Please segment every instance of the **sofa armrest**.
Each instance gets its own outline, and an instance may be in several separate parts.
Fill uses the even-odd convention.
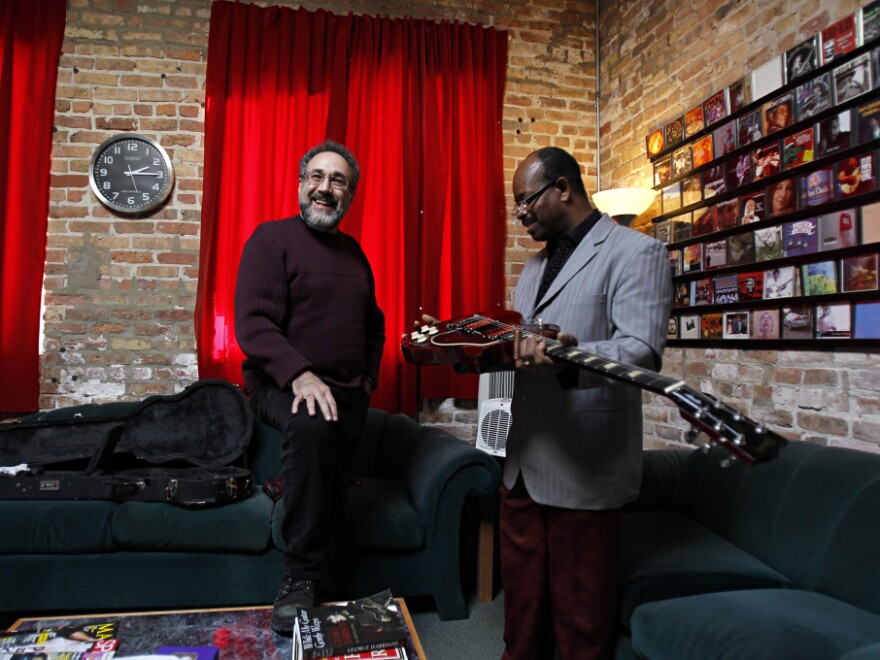
[[[678,483],[684,462],[692,451],[685,449],[664,449],[643,451],[643,470],[640,491],[638,498],[626,506],[625,512],[678,509]]]

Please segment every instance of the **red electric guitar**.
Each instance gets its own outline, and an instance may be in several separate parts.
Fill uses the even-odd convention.
[[[514,336],[518,330],[524,336],[542,336],[546,343],[546,354],[550,357],[669,398],[678,406],[681,414],[695,429],[706,433],[714,443],[723,446],[736,458],[747,464],[762,462],[775,458],[787,442],[784,438],[726,405],[717,398],[695,390],[682,381],[573,347],[568,347],[555,340],[559,328],[549,325],[522,325],[520,314],[502,310],[491,317],[479,314],[438,323],[432,326],[424,325],[401,338],[401,350],[406,360],[417,365],[454,365],[458,371],[481,373],[513,361]]]

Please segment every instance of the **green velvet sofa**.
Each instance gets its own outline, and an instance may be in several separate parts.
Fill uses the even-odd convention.
[[[22,615],[39,612],[111,611],[238,606],[271,603],[282,578],[281,505],[264,494],[259,485],[280,473],[280,433],[257,421],[245,456],[256,485],[250,499],[214,508],[186,508],[163,503],[94,501],[0,501],[0,612]],[[341,598],[361,596],[388,588],[398,597],[432,596],[441,620],[468,617],[460,572],[460,536],[463,511],[467,497],[494,494],[500,485],[500,469],[495,459],[438,428],[422,426],[407,417],[371,410],[355,460],[356,480],[350,493],[346,524],[345,554],[332,594]],[[72,407],[41,414],[41,418],[124,413],[134,403],[113,403]]]
[[[880,455],[793,441],[773,461],[756,466],[720,466],[727,452],[719,448],[708,452],[667,450],[646,452],[642,493],[624,516],[621,564],[621,635],[615,657],[657,660],[701,660],[720,658],[759,660],[853,660],[880,657]]]

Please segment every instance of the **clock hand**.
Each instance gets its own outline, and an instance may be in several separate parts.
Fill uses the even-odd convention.
[[[145,166],[131,172],[131,174],[140,174],[147,170],[149,166]]]
[[[131,169],[130,164],[126,167],[128,167],[128,174],[132,179],[133,184],[135,189],[135,192],[139,192],[138,187],[137,189],[136,181],[134,177],[134,174]]]
[[[130,174],[134,175],[149,176],[160,177],[163,175],[159,172],[149,172],[135,171]]]

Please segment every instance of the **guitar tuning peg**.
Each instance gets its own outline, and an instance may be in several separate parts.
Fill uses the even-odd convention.
[[[696,444],[696,440],[699,435],[700,431],[697,427],[691,426],[685,433],[686,441],[690,444]]]

